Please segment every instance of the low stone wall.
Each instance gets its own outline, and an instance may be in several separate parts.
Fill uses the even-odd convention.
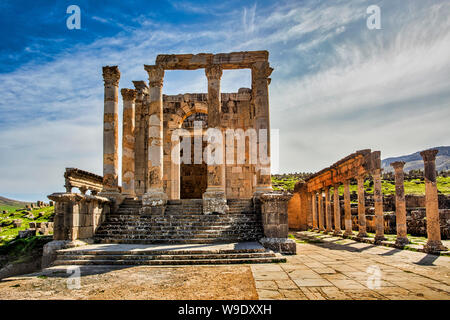
[[[54,193],[47,197],[55,202],[55,212],[53,228],[54,240],[82,240],[92,238],[99,225],[104,221],[105,217],[110,211],[111,201],[107,198],[94,195],[89,195],[73,193]]]

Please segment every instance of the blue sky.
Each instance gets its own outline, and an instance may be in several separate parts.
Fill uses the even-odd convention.
[[[252,50],[268,50],[270,63],[274,68],[270,90],[271,126],[280,130],[280,172],[316,171],[359,149],[381,150],[382,158],[406,154],[438,145],[449,145],[450,87],[450,2],[433,0],[377,1],[373,0],[295,1],[37,1],[3,0],[0,4],[0,97],[0,195],[23,200],[43,200],[50,193],[63,190],[64,167],[75,167],[102,174],[102,132],[103,86],[101,66],[118,64],[121,71],[120,88],[132,87],[131,81],[148,79],[142,64],[152,64],[159,53],[213,53]],[[164,93],[206,92],[206,78],[202,71],[166,71]],[[250,87],[250,71],[224,71],[221,90],[231,93],[241,87]],[[69,30],[66,26],[66,7],[76,3],[81,9],[81,30]],[[367,7],[374,4],[381,8],[381,30],[370,30],[366,27]]]

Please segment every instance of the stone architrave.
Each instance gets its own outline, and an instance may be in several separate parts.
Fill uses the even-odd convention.
[[[341,227],[341,221],[339,193],[339,184],[335,184],[337,185],[334,185],[333,199],[334,209],[334,224],[335,226],[334,231],[334,235],[340,235],[342,234]]]
[[[351,236],[353,235],[352,226],[351,207],[350,194],[350,181],[345,179],[344,184],[344,217],[345,231],[344,236]]]
[[[364,175],[357,176],[358,199],[358,228],[359,228],[357,237],[367,237],[366,226],[365,205],[364,183]]]
[[[427,229],[427,243],[424,247],[425,252],[433,252],[444,251],[448,249],[442,244],[441,238],[439,218],[438,197],[436,179],[436,168],[435,161],[438,150],[434,149],[423,151],[420,154],[424,161],[425,194]]]
[[[219,213],[223,214],[228,211],[228,207],[225,192],[225,149],[224,138],[219,147],[222,148],[222,158],[215,161],[206,159],[208,164],[207,167],[207,188],[202,197],[203,199],[203,214]],[[220,82],[222,74],[222,68],[217,65],[210,65],[205,68],[205,73],[208,80],[208,129],[217,129],[222,133],[221,120],[221,101]]]
[[[134,134],[135,126],[135,108],[136,90],[132,89],[122,89],[121,92],[123,99],[123,123],[122,146],[122,194],[123,194],[129,197],[134,197],[135,193],[135,138]]]
[[[254,128],[257,132],[258,136],[258,162],[256,168],[256,174],[255,197],[258,197],[262,193],[272,191],[271,177],[270,172],[271,168],[270,159],[270,129],[269,106],[269,96],[268,87],[270,83],[270,76],[273,70],[267,61],[254,62],[251,68],[252,74],[252,104],[254,107]]]
[[[324,224],[324,210],[323,197],[322,190],[319,190],[318,195],[318,217],[319,227],[319,231],[325,231]]]
[[[332,220],[331,207],[330,196],[329,187],[325,187],[325,208],[326,224],[326,228],[325,232],[330,233],[332,232]]]
[[[396,196],[395,200],[396,208],[396,228],[397,232],[396,245],[403,246],[409,243],[407,236],[406,211],[406,205],[404,187],[404,174],[403,170],[405,163],[404,161],[397,161],[390,164],[394,169],[395,173],[395,186]]]
[[[145,65],[145,69],[149,76],[149,107],[148,130],[148,159],[147,166],[148,176],[147,191],[142,197],[142,202],[144,207],[155,207],[164,206],[167,201],[167,196],[163,188],[163,99],[162,92],[164,73],[164,69],[157,65]]]
[[[120,72],[117,66],[103,66],[104,92],[104,110],[103,143],[103,188],[102,192],[111,193],[119,193],[118,180],[119,168],[118,151],[119,140],[118,137],[118,88],[120,76]]]
[[[374,183],[374,195],[375,217],[375,226],[376,230],[375,241],[377,242],[386,240],[384,233],[384,227],[383,204],[382,188],[381,181],[381,169],[375,169],[372,175]]]

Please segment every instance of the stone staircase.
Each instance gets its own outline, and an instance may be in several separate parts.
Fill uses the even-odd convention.
[[[286,258],[279,254],[265,249],[258,242],[246,242],[242,243],[235,243],[204,245],[133,245],[115,244],[109,245],[105,244],[93,245],[87,246],[83,248],[76,248],[57,250],[57,258],[53,265],[55,266],[70,265],[115,265],[119,266],[134,265],[182,265],[231,264],[254,263],[272,263],[285,262]]]
[[[174,200],[168,201],[164,214],[142,215],[138,213],[143,204],[139,200],[126,199],[121,205],[117,213],[108,216],[98,229],[94,237],[96,243],[152,244],[157,243],[195,243],[199,244],[253,241],[260,239],[263,233],[260,215],[256,214],[251,199],[228,199],[229,213],[223,215],[219,214],[203,215],[202,210],[202,200]]]

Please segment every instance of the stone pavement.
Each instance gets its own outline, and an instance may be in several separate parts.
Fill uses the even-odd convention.
[[[370,299],[389,299],[398,300],[403,299],[450,300],[450,257],[430,255],[423,253],[384,247],[336,237],[325,242],[317,240],[309,243],[303,240],[297,239],[297,256],[287,256],[287,263],[277,264],[251,265],[259,299],[302,299],[306,300],[343,299],[365,300]]]

